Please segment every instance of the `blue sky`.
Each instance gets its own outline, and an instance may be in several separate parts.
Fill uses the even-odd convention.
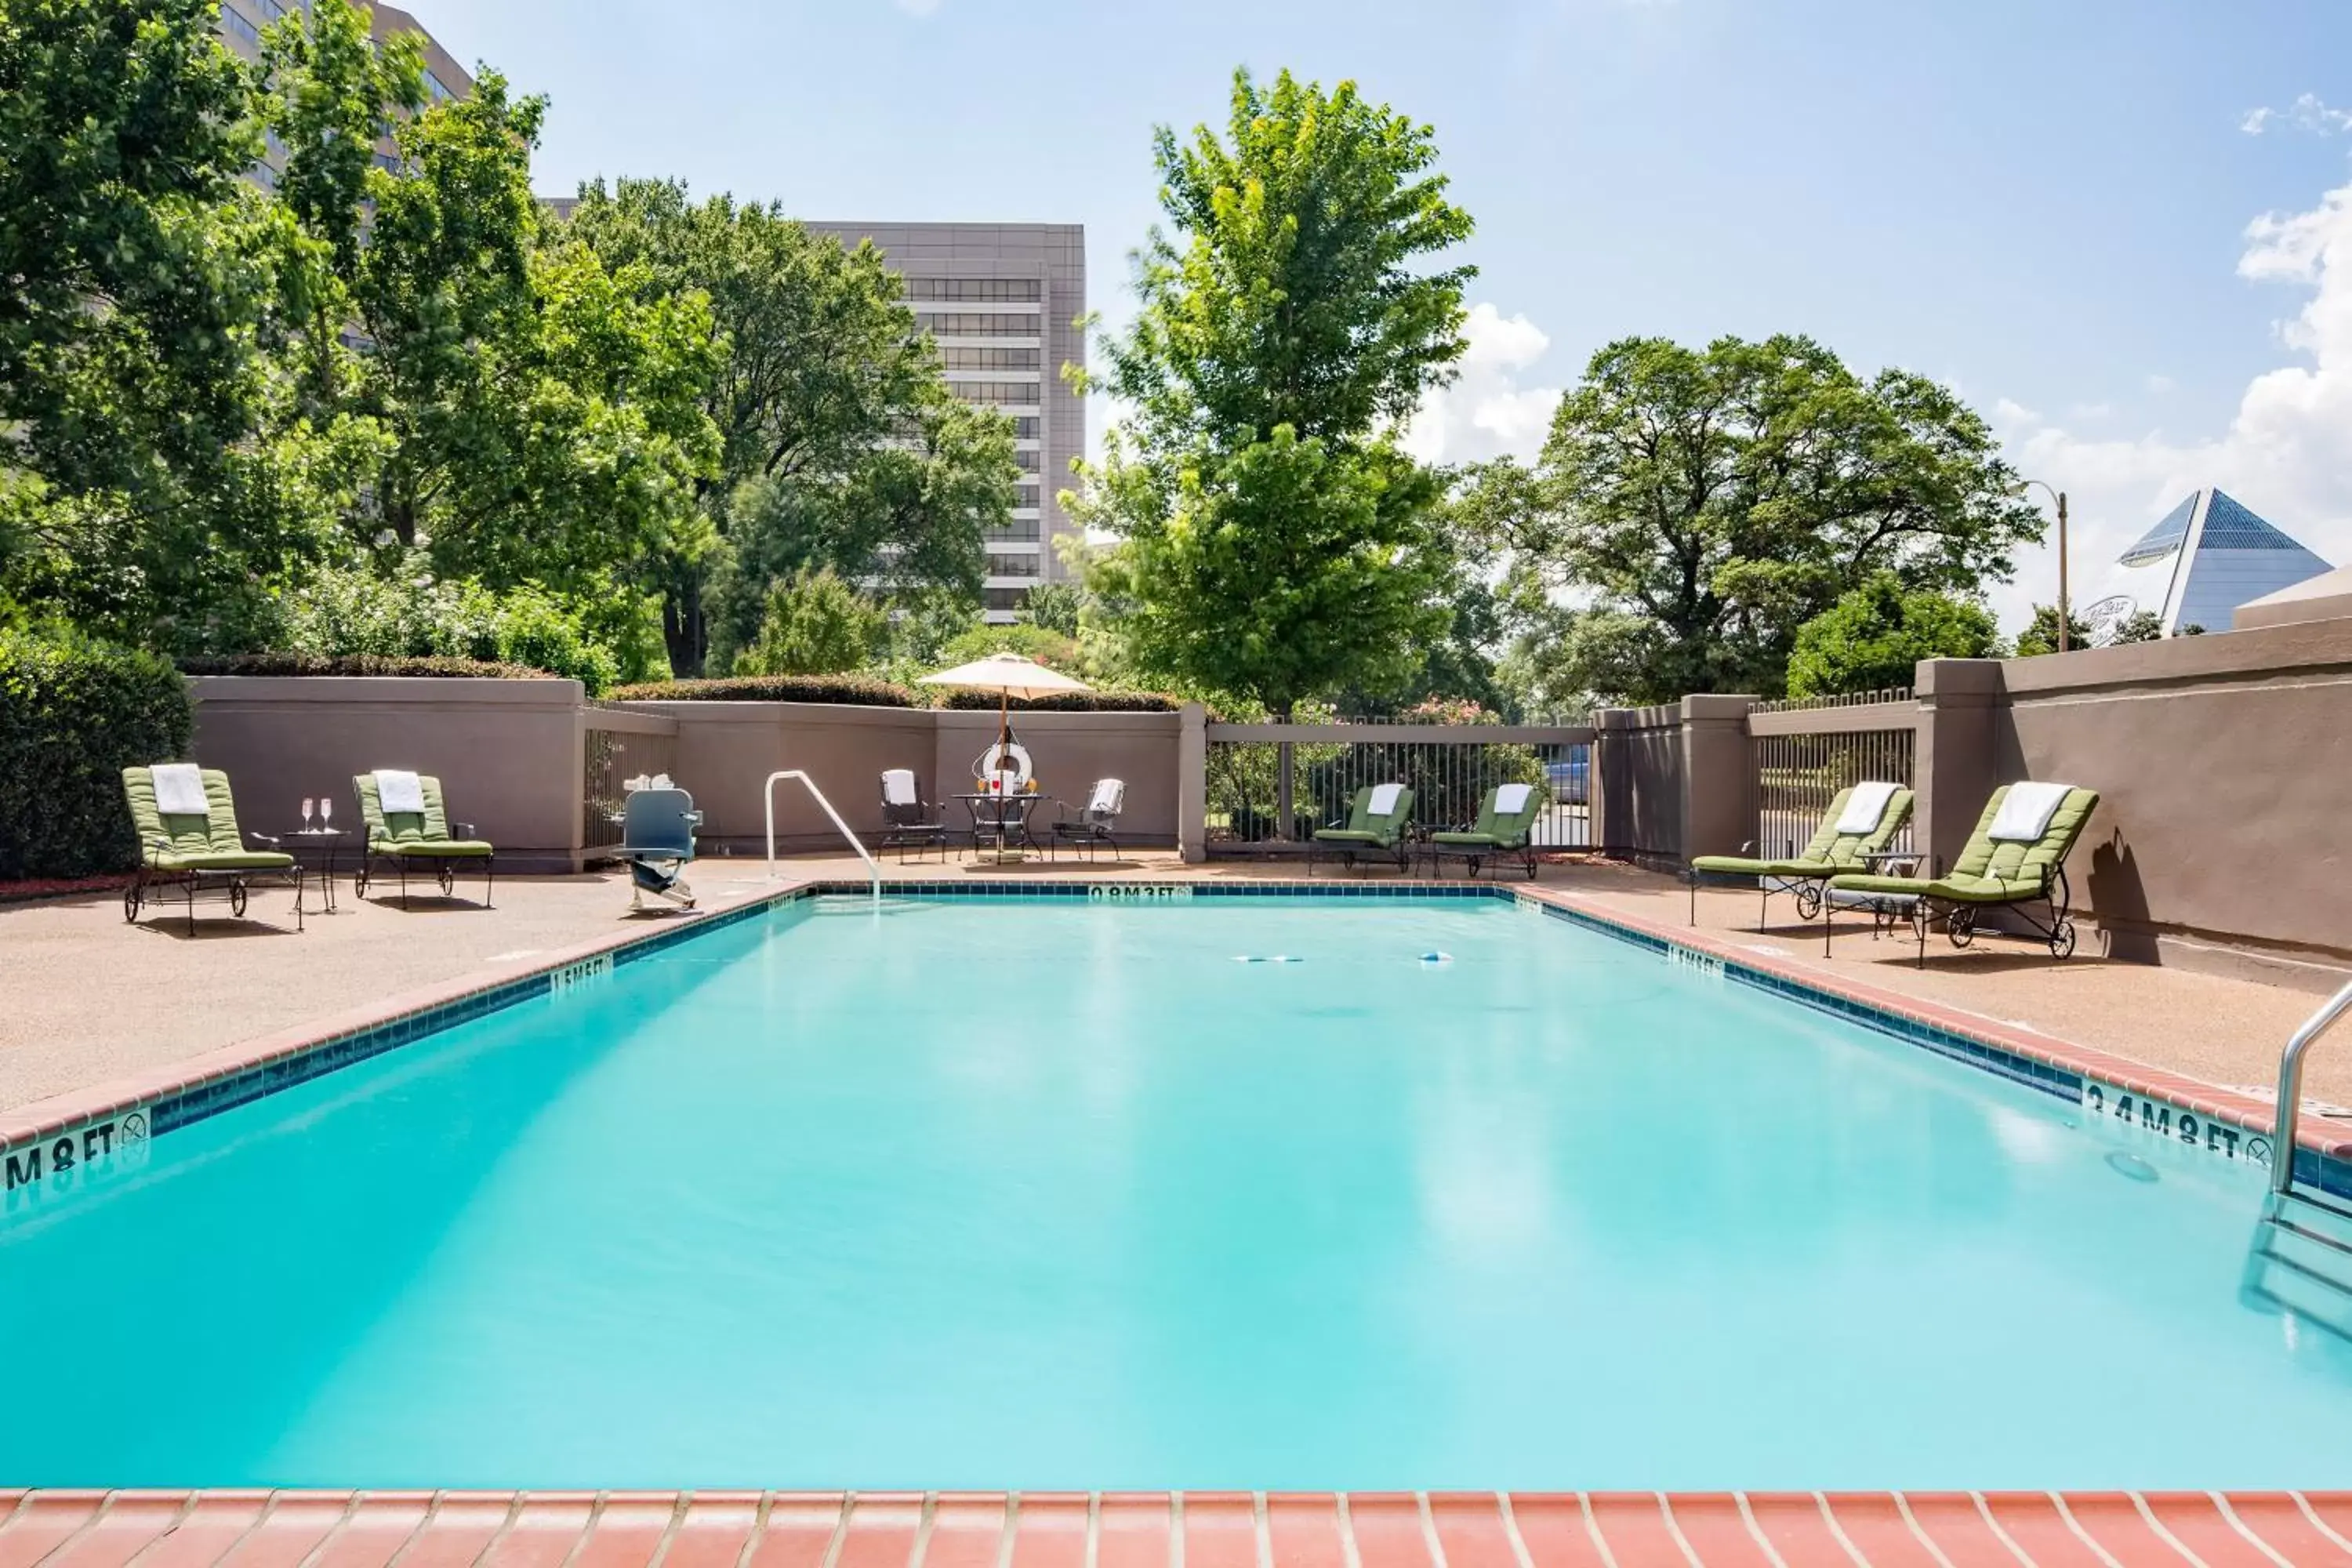
[[[2074,494],[2082,590],[2149,587],[2103,563],[2192,484],[2217,481],[2335,561],[2352,560],[2352,11],[2336,0],[1894,3],[1851,0],[1465,0],[1447,7],[1380,0],[1141,6],[986,0],[713,1],[661,8],[586,0],[408,0],[461,60],[487,60],[553,101],[537,180],[550,193],[597,174],[667,174],[817,218],[1072,220],[1087,226],[1092,302],[1115,324],[1128,310],[1126,255],[1154,217],[1150,128],[1220,118],[1233,67],[1342,79],[1433,125],[1456,196],[1476,217],[1475,348],[1463,384],[1425,413],[1416,442],[1447,458],[1533,450],[1551,399],[1597,346],[1617,335],[1811,332],[1863,370],[1895,363],[1949,381],[1995,419],[2021,465]],[[2026,604],[2021,587],[1993,595],[2013,625]]]

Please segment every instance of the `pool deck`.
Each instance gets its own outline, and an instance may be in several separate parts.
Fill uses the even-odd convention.
[[[500,879],[493,911],[461,900],[420,899],[409,912],[385,898],[359,902],[343,883],[339,915],[311,914],[306,933],[294,935],[284,892],[257,892],[253,909],[265,921],[229,921],[218,899],[200,903],[194,936],[184,921],[154,913],[127,927],[113,895],[92,895],[0,907],[0,1112],[164,1069],[422,995],[485,984],[585,944],[676,917],[627,918],[625,879],[604,872],[584,877]],[[2063,964],[2024,942],[1987,936],[1965,952],[1935,938],[1921,969],[1907,941],[1872,938],[1864,920],[1845,916],[1830,959],[1821,957],[1821,925],[1796,921],[1790,900],[1774,900],[1775,925],[1758,932],[1754,893],[1723,889],[1700,895],[1697,932],[1723,949],[1869,991],[1893,994],[2058,1047],[2077,1046],[2263,1100],[2284,1040],[2318,1001],[2303,992],[2194,973],[2102,960],[2087,928],[2080,952]],[[1092,878],[1159,882],[1299,878],[1297,867],[1226,862],[1187,868],[1167,853],[1142,853],[1123,861],[988,869],[960,861],[884,866],[887,878],[1003,884]],[[1548,865],[1536,886],[1581,905],[1663,930],[1685,928],[1688,896],[1675,880],[1616,864]],[[698,864],[693,879],[707,905],[718,908],[771,887],[758,861],[714,859]],[[2352,1049],[2337,1046],[2312,1056],[2305,1092],[2312,1099],[2352,1106]],[[790,880],[865,880],[856,859],[799,857],[785,864]],[[1325,885],[1392,883],[1393,872],[1324,870]]]
[[[1806,1568],[1817,1564],[1926,1568],[2166,1564],[2222,1568],[2352,1564],[2352,1493],[1026,1493],[499,1492],[0,1491],[0,1568]]]

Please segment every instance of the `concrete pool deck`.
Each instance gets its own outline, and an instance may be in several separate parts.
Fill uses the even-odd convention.
[[[0,1568],[198,1568],[215,1563],[241,1568],[1807,1568],[1815,1564],[1929,1568],[2106,1563],[2110,1568],[2352,1564],[2352,1493],[2055,1492],[1615,1493],[1008,1493],[522,1492],[0,1491]]]
[[[610,872],[576,877],[500,879],[493,910],[459,899],[418,898],[412,911],[383,897],[357,901],[341,883],[339,914],[310,913],[307,932],[293,932],[289,893],[257,891],[250,921],[231,921],[219,896],[199,900],[194,936],[184,920],[152,909],[134,928],[122,921],[119,896],[98,893],[0,908],[0,1110],[100,1086],[425,989],[487,977],[664,917],[630,921],[625,878]],[[1753,891],[1713,890],[1699,897],[1698,929],[1728,947],[2045,1037],[2053,1046],[2074,1044],[2222,1087],[2265,1095],[2285,1038],[2318,1002],[2307,993],[2210,975],[2104,960],[2087,926],[2078,955],[2061,964],[2037,946],[1991,936],[1961,952],[1935,937],[1922,969],[1907,939],[1873,938],[1863,918],[1844,916],[1830,959],[1821,957],[1821,925],[1796,921],[1790,900],[1774,900],[1775,925],[1758,932]],[[1298,879],[1297,865],[1231,861],[1188,868],[1166,852],[1141,852],[1120,860],[985,868],[970,862],[885,863],[887,879],[1013,882],[1094,878],[1165,881]],[[1606,862],[1545,866],[1538,886],[1654,926],[1681,928],[1687,919],[1687,894],[1675,879]],[[707,904],[730,903],[768,885],[761,862],[716,858],[698,863],[692,879]],[[2313,1100],[2352,1105],[2352,1047],[2315,1051],[2305,1089]],[[864,864],[849,857],[797,857],[782,867],[789,880],[865,880]],[[1318,880],[1390,883],[1393,872],[1324,868]]]

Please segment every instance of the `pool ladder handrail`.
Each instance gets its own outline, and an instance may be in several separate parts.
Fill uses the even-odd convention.
[[[2297,1126],[2305,1055],[2310,1047],[2348,1012],[2352,1012],[2352,983],[2348,983],[2308,1017],[2289,1040],[2283,1054],[2279,1071],[2272,1152],[2272,1188],[2275,1194],[2285,1194],[2293,1187]]]
[[[776,877],[774,788],[779,782],[793,778],[802,783],[857,855],[868,867],[872,899],[877,910],[880,905],[880,881],[879,864],[838,814],[811,777],[801,769],[777,771],[769,775],[765,785],[767,874],[772,880]]]

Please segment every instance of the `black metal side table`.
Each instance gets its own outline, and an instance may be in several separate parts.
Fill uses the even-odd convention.
[[[322,889],[323,913],[338,913],[334,880],[337,855],[342,841],[350,837],[348,830],[330,827],[307,827],[284,834],[283,842],[288,851],[299,862],[306,862],[305,858],[316,862]]]

